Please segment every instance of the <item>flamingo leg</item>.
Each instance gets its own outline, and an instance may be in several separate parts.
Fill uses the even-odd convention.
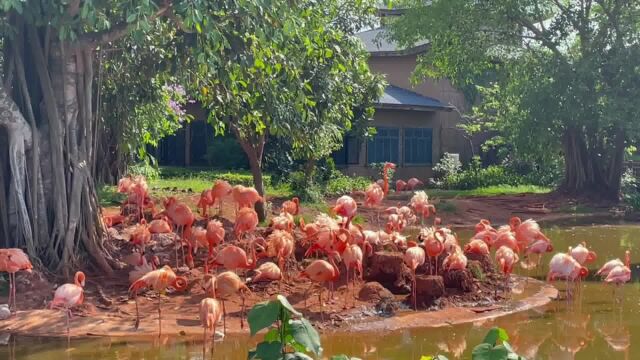
[[[346,277],[347,287],[347,291],[345,295],[344,309],[347,309],[347,304],[349,292],[349,266],[347,266]]]
[[[226,337],[226,315],[225,302],[226,301],[222,300],[223,314],[223,333]]]
[[[70,311],[72,311],[68,308],[65,308],[66,325],[67,331],[67,344],[69,348],[70,340]]]
[[[158,321],[159,331],[158,336],[161,337],[161,330],[162,332],[161,323],[161,293],[159,293],[158,296]]]
[[[243,296],[241,296],[242,300],[241,315],[240,324],[242,330],[244,327],[244,322],[245,304],[245,297]]]
[[[414,307],[414,311],[417,311],[417,282],[415,268],[413,270],[413,282],[412,287],[413,297]]]
[[[213,358],[213,353],[215,348],[215,344],[216,328],[216,321],[214,321],[213,324],[212,344],[211,350],[212,360]]]
[[[206,353],[207,335],[207,325],[206,322],[204,327],[203,325],[203,359],[207,358],[206,357]]]
[[[135,330],[138,330],[140,322],[139,309],[137,297],[137,292],[134,296],[134,299],[136,307],[136,315]]]

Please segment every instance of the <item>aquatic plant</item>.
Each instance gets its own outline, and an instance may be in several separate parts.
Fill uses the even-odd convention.
[[[509,338],[507,332],[502,328],[494,327],[489,330],[482,343],[476,346],[473,350],[471,360],[525,360],[525,358],[516,354],[507,341]],[[443,355],[437,355],[433,356],[422,356],[419,360],[448,360],[448,358]]]

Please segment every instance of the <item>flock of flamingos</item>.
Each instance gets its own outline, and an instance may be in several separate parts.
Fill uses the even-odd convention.
[[[495,229],[488,220],[481,220],[475,227],[475,235],[462,247],[449,227],[441,226],[441,220],[435,216],[435,208],[424,191],[415,191],[408,205],[383,209],[381,205],[389,190],[388,171],[396,166],[388,162],[384,167],[382,181],[371,184],[365,192],[364,206],[375,208],[386,216],[386,224],[379,230],[366,230],[352,222],[358,211],[358,205],[351,196],[343,196],[337,199],[331,215],[319,214],[313,223],[306,224],[303,220],[296,226],[294,219],[301,209],[297,198],[283,203],[280,214],[273,217],[264,238],[255,235],[259,217],[254,210],[255,203],[263,200],[254,188],[239,185],[233,186],[224,181],[217,180],[212,188],[202,193],[198,206],[206,220],[206,227],[195,226],[196,217],[189,207],[172,196],[163,201],[164,210],[156,212],[143,177],[125,177],[118,183],[118,191],[128,195],[120,215],[105,216],[105,225],[110,227],[131,219],[137,223],[131,233],[135,269],[130,272],[130,294],[134,297],[143,290],[153,290],[162,295],[169,286],[179,291],[187,288],[187,279],[177,275],[169,264],[159,267],[158,258],[147,259],[145,248],[153,233],[175,233],[176,248],[175,267],[195,267],[194,256],[200,246],[207,249],[202,285],[208,296],[200,303],[200,318],[205,331],[214,330],[225,314],[224,300],[237,296],[243,299],[250,292],[245,282],[237,273],[239,269],[251,269],[256,273],[249,281],[282,281],[289,278],[288,260],[292,258],[297,243],[308,249],[304,256],[326,257],[312,261],[297,277],[321,285],[329,284],[333,295],[333,284],[340,275],[339,263],[343,263],[349,279],[362,279],[363,258],[377,249],[390,249],[403,252],[404,262],[413,274],[412,293],[413,305],[416,310],[416,268],[435,259],[434,273],[466,269],[468,253],[489,256],[494,249],[495,263],[507,280],[521,256],[529,260],[522,267],[536,266],[544,254],[553,251],[553,245],[534,220],[521,221],[518,217],[511,218],[508,224]],[[547,280],[579,281],[587,275],[586,264],[596,261],[596,254],[583,243],[569,249],[568,253],[556,253],[550,260]],[[31,271],[32,266],[27,255],[20,248],[0,249],[0,271],[9,273],[10,288],[9,308],[15,311],[16,303],[15,275],[19,270]],[[77,271],[74,282],[57,287],[50,307],[62,309],[67,313],[67,335],[71,308],[83,302],[84,273]],[[218,204],[221,213],[223,199],[232,197],[236,207],[235,224],[233,228],[234,242],[225,242],[226,231],[221,222],[207,217],[208,208]],[[630,280],[629,254],[627,250],[624,262],[616,258],[603,265],[597,273],[605,282],[620,285]],[[395,188],[399,191],[412,191],[423,184],[415,178],[406,182],[398,180]],[[420,226],[419,234],[413,241],[402,235],[403,228],[411,225]],[[161,296],[158,296],[158,330],[161,334]],[[425,219],[434,216],[433,225],[424,227]],[[272,259],[257,267],[258,257]],[[221,267],[227,270],[216,274],[208,272]],[[437,259],[442,256],[444,260],[439,270]],[[146,221],[147,210],[151,212],[151,222]],[[321,304],[323,285],[318,293]],[[297,227],[300,231],[298,240],[294,231]]]

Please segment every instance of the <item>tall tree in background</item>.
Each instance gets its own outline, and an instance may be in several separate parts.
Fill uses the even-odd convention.
[[[137,35],[141,46],[153,46],[144,35],[160,20],[182,33],[201,33],[200,40],[213,50],[205,55],[211,60],[219,56],[220,50],[229,48],[230,44],[224,37],[224,30],[240,19],[235,17],[236,12],[248,14],[247,19],[258,17],[277,18],[280,14],[270,13],[272,7],[282,10],[281,4],[289,1],[235,0],[166,0],[162,1],[70,0],[37,1],[33,0],[0,0],[0,41],[3,55],[0,90],[0,235],[4,242],[1,247],[24,247],[32,259],[55,271],[69,271],[89,254],[88,259],[106,273],[111,272],[111,260],[102,240],[102,229],[92,169],[96,165],[97,141],[100,135],[94,98],[96,73],[93,68],[97,50],[130,34]]]
[[[403,0],[393,4],[411,9],[391,25],[393,37],[406,45],[425,38],[430,41],[430,51],[420,59],[417,76],[447,77],[462,89],[477,84],[480,104],[476,109],[477,121],[467,128],[472,131],[497,130],[499,135],[494,142],[512,144],[516,153],[528,155],[561,153],[564,159],[564,178],[561,189],[575,195],[598,195],[615,200],[619,195],[625,149],[640,137],[638,117],[640,89],[640,2],[613,0],[506,0],[486,1],[458,0]]]
[[[382,79],[370,73],[367,63],[367,53],[359,42],[344,31],[352,23],[350,19],[360,19],[357,13],[345,13],[340,1],[300,1],[270,7],[277,17],[271,17],[266,14],[252,17],[249,13],[237,12],[237,18],[244,20],[229,24],[225,37],[229,42],[228,48],[208,49],[210,42],[195,48],[192,58],[198,62],[189,68],[194,68],[201,100],[210,109],[210,120],[219,133],[228,128],[235,135],[247,155],[257,191],[264,196],[262,166],[265,144],[270,137],[286,137],[291,144],[295,154],[306,159],[316,159],[328,155],[342,145],[342,135],[352,127],[352,123],[369,119],[372,114],[374,101],[378,99],[382,90]],[[261,220],[266,216],[262,202],[255,206]],[[360,6],[352,9],[367,9],[361,16],[368,16],[372,7]],[[220,52],[220,58],[212,58],[205,55],[212,52]],[[338,18],[341,26],[336,26]]]

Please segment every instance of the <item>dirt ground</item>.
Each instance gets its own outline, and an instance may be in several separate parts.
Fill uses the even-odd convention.
[[[391,298],[382,299],[375,297],[360,299],[358,294],[365,281],[358,281],[355,288],[347,287],[344,266],[332,299],[327,299],[329,289],[323,289],[323,302],[318,299],[318,287],[297,279],[297,275],[311,259],[301,259],[303,249],[299,249],[297,262],[290,262],[289,278],[281,283],[261,283],[248,285],[253,293],[246,299],[246,312],[255,303],[269,299],[280,292],[321,330],[335,329],[347,326],[355,320],[405,313],[409,311],[407,291],[395,291]],[[74,310],[75,317],[71,320],[73,336],[100,335],[142,335],[157,333],[157,294],[151,291],[137,297],[141,316],[140,328],[135,332],[136,303],[127,295],[129,267],[118,261],[120,268],[109,277],[87,270],[87,285],[85,289],[85,304]],[[445,225],[472,226],[481,218],[487,218],[497,224],[504,224],[513,215],[545,221],[555,221],[567,218],[567,213],[555,211],[567,206],[567,199],[556,198],[552,195],[524,195],[514,196],[446,199],[456,211],[438,213]],[[60,311],[43,310],[52,298],[53,290],[64,281],[47,279],[35,270],[32,274],[18,273],[18,310],[38,310],[34,312],[21,311],[10,320],[0,322],[0,329],[41,335],[64,336],[64,316]],[[167,333],[200,333],[198,315],[199,303],[205,296],[200,284],[207,249],[200,249],[196,257],[196,269],[179,268],[177,273],[188,278],[189,286],[185,292],[168,294],[162,298],[163,331]],[[429,307],[430,311],[462,307],[490,307],[504,300],[503,278],[492,271],[489,259],[489,265],[483,280],[473,279],[472,292],[447,287],[445,295]],[[132,251],[127,227],[120,225],[110,230],[106,245],[115,259],[122,259]],[[147,250],[150,254],[159,256],[161,264],[175,265],[175,251],[171,236],[162,235],[153,239]],[[377,215],[384,207],[408,203],[409,194],[394,194],[378,209],[359,208],[358,213],[365,219],[364,228],[377,229]],[[225,302],[228,317],[226,324],[228,333],[247,332],[248,326],[241,327],[242,302],[238,297]],[[231,241],[234,208],[228,200],[222,210],[222,220],[227,230],[227,242]],[[187,192],[178,194],[180,199],[195,207],[199,195]],[[303,207],[301,215],[313,217],[318,211]],[[283,199],[270,199],[273,209],[279,209]],[[119,208],[105,208],[102,212],[106,215],[119,213]],[[238,274],[243,278],[253,276],[250,270]],[[205,225],[205,219],[200,218],[197,225]],[[370,264],[365,260],[365,275]],[[0,303],[6,303],[6,297],[0,297]],[[602,213],[608,213],[607,209],[601,208]],[[459,239],[462,244],[467,239]],[[268,259],[260,259],[259,264]]]

